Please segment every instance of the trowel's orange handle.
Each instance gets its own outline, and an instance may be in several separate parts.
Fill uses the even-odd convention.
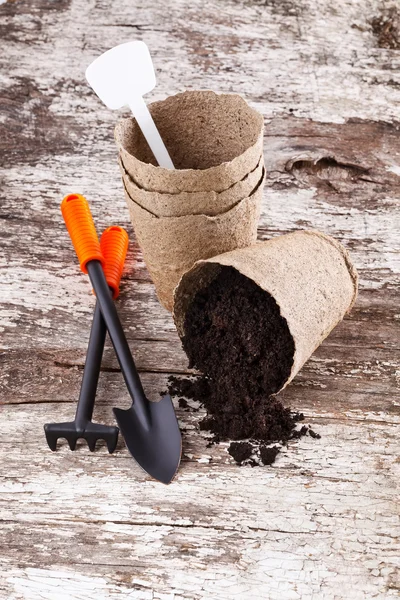
[[[96,260],[100,261],[103,267],[105,266],[105,260],[101,251],[100,245],[93,220],[88,203],[85,197],[79,194],[69,194],[63,200],[61,204],[61,211],[74,247],[80,263],[81,270],[87,274],[87,268],[86,266],[89,261]]]
[[[128,234],[122,227],[116,226],[111,226],[103,232],[100,242],[101,251],[105,260],[104,272],[109,286],[113,292],[113,298],[116,299],[119,294],[119,287],[128,247]]]

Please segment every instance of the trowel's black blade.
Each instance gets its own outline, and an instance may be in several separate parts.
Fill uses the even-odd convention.
[[[172,480],[179,466],[181,455],[181,436],[171,397],[167,395],[158,402],[148,402],[151,424],[149,429],[145,428],[136,417],[134,404],[127,410],[114,408],[114,413],[127,447],[133,457],[142,468],[146,472],[156,479],[166,484]]]

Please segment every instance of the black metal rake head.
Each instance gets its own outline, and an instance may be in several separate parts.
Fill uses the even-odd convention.
[[[105,440],[109,454],[114,452],[118,440],[119,428],[115,426],[109,426],[101,424],[97,424],[89,421],[83,426],[78,427],[76,421],[70,422],[45,424],[44,428],[47,442],[52,451],[56,451],[58,438],[62,438],[66,439],[71,450],[74,451],[78,439],[85,439],[91,452],[95,450],[97,440]]]

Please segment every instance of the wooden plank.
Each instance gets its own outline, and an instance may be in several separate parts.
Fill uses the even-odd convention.
[[[55,587],[67,578],[72,593],[82,576],[87,576],[94,593],[101,593],[100,578],[106,586],[116,585],[122,594],[118,573],[123,566],[133,582],[139,574],[145,588],[155,593],[185,594],[174,578],[174,572],[185,589],[191,581],[195,587],[192,598],[211,597],[233,598],[229,581],[260,599],[265,591],[289,597],[300,581],[303,594],[332,594],[339,580],[344,595],[356,581],[360,588],[360,599],[372,592],[394,598],[399,582],[399,524],[397,506],[399,466],[396,450],[399,430],[388,424],[325,422],[323,441],[304,438],[285,451],[273,468],[235,467],[221,445],[210,452],[198,434],[187,435],[183,463],[176,483],[164,488],[160,497],[160,486],[138,470],[123,447],[110,457],[101,451],[89,455],[83,448],[73,453],[65,448],[54,454],[43,451],[44,441],[36,426],[45,415],[67,418],[68,408],[55,404],[51,406],[23,407],[3,413],[2,431],[24,432],[29,441],[27,448],[18,448],[9,456],[9,444],[0,444],[3,465],[7,463],[7,472],[0,474],[0,516],[2,520],[3,542],[9,551],[1,557],[4,567],[3,589],[8,592],[24,590],[27,595],[34,594],[33,576],[45,598],[53,571]],[[217,587],[202,589],[199,578],[206,572]],[[273,582],[282,582],[275,590]]]
[[[323,344],[307,363],[291,385],[281,395],[283,402],[297,409],[308,412],[312,410],[324,415],[337,415],[345,411],[349,418],[359,419],[361,414],[372,414],[371,418],[376,419],[380,413],[387,413],[393,418],[400,417],[398,406],[398,388],[399,384],[398,361],[391,350],[374,349],[370,350],[353,348],[351,354],[341,346],[330,347]],[[0,358],[1,369],[0,390],[3,404],[32,403],[75,402],[78,398],[85,356],[82,351],[32,353],[28,351],[4,352]],[[171,367],[175,368],[174,374],[189,374],[186,359],[182,351],[180,365],[177,354],[172,348],[168,354],[168,345],[161,343],[136,342],[136,354],[146,390],[150,398],[156,400],[167,387],[167,379],[171,372]],[[112,349],[107,349],[99,386],[97,403],[119,406],[122,402],[128,406],[128,395]]]
[[[327,554],[325,545],[333,538],[326,532],[304,531],[302,526],[299,532],[251,530],[225,531],[195,526],[183,527],[160,526],[154,527],[143,524],[100,522],[92,525],[60,521],[56,529],[48,524],[43,535],[43,525],[30,525],[29,534],[18,527],[21,532],[20,543],[15,543],[12,524],[5,524],[6,541],[12,544],[12,553],[17,566],[4,565],[4,583],[0,585],[0,593],[9,598],[41,597],[46,600],[57,598],[86,598],[96,592],[100,598],[168,599],[237,598],[249,596],[258,600],[264,600],[266,588],[272,600],[283,598],[309,598],[321,595],[332,597],[340,590],[340,594],[359,600],[373,594],[389,599],[397,597],[397,557],[398,547],[391,536],[366,534],[361,536],[357,527],[352,531],[341,531]],[[384,563],[377,558],[377,552],[391,557]],[[73,571],[69,568],[70,560],[77,564]],[[366,563],[355,560],[365,554]],[[52,557],[47,551],[52,548]]]
[[[116,454],[110,456],[102,449],[92,454],[83,447],[72,453],[64,444],[56,454],[48,451],[42,432],[36,425],[46,418],[68,419],[69,406],[53,404],[49,406],[19,407],[3,411],[2,433],[25,431],[29,452],[17,444],[13,456],[7,456],[9,444],[0,444],[3,462],[8,468],[1,471],[1,519],[38,522],[78,519],[81,513],[85,521],[103,520],[112,513],[114,520],[123,520],[122,511],[140,525],[139,514],[148,514],[146,521],[166,524],[195,521],[198,525],[234,528],[238,520],[249,527],[256,523],[267,531],[272,517],[278,523],[282,517],[294,529],[298,513],[308,516],[309,527],[314,521],[315,512],[309,514],[307,498],[314,494],[322,495],[311,503],[319,515],[325,515],[328,506],[345,520],[354,519],[348,511],[349,506],[356,507],[354,495],[364,498],[362,506],[367,513],[376,509],[374,500],[383,500],[380,508],[396,532],[399,525],[398,515],[391,503],[397,503],[397,479],[400,467],[395,450],[397,442],[399,424],[390,426],[390,417],[380,423],[325,419],[324,437],[317,441],[307,437],[289,444],[290,448],[284,450],[272,468],[236,467],[226,451],[226,444],[217,445],[212,451],[206,447],[206,437],[188,428],[182,466],[175,485],[161,487],[137,467],[122,443]],[[237,490],[244,488],[226,503],[222,515],[220,502],[231,494],[230,487]],[[336,497],[343,494],[342,486],[353,490],[339,502]],[[17,494],[14,503],[6,501],[13,492]],[[370,527],[385,528],[383,520]],[[279,502],[285,505],[286,511],[278,511]],[[329,528],[331,523],[322,517],[322,522]],[[179,498],[182,503],[176,511]],[[83,484],[76,487],[73,482]]]
[[[360,303],[368,302],[372,291],[383,299],[380,311],[388,309],[390,290],[398,286],[400,269],[400,210],[398,200],[400,189],[398,176],[387,171],[388,163],[400,150],[399,138],[392,134],[396,126],[382,133],[380,125],[359,127],[365,156],[358,157],[359,163],[369,170],[367,180],[362,182],[346,165],[354,161],[353,149],[348,147],[354,136],[354,123],[341,125],[319,124],[316,136],[304,137],[308,127],[315,128],[309,120],[290,118],[284,126],[284,119],[275,119],[269,124],[273,132],[283,130],[282,135],[271,143],[267,132],[265,148],[268,176],[259,234],[262,239],[299,228],[317,228],[335,236],[348,246],[361,276]],[[93,305],[89,284],[80,273],[59,213],[59,194],[56,178],[52,182],[52,188],[24,206],[24,213],[18,214],[18,197],[22,185],[27,195],[48,175],[28,165],[18,166],[20,185],[16,187],[12,167],[6,171],[6,182],[11,191],[1,205],[0,229],[3,233],[5,249],[3,283],[5,287],[4,304],[0,322],[3,329],[3,344],[13,346],[16,320],[25,345],[35,338],[35,344],[46,347],[50,336],[53,345],[67,343],[62,337],[77,339],[79,331],[88,329]],[[158,305],[152,285],[143,283],[148,279],[139,250],[134,245],[129,254],[125,276],[125,291],[121,299],[121,312],[130,334],[151,338],[176,339],[172,322],[167,312]],[[127,221],[127,211],[121,193],[119,200],[110,206],[105,217],[103,197],[93,202],[96,220],[101,228],[112,222],[119,222],[131,229]],[[382,325],[376,333],[380,343],[389,342],[388,336],[398,340],[398,319],[396,311],[387,326]],[[344,162],[321,168],[316,175],[309,163],[318,156],[338,157],[332,160]],[[108,162],[115,173],[110,182],[121,188],[115,162],[115,152],[111,146]],[[362,329],[355,323],[356,334],[350,335],[352,342],[362,336],[373,339],[366,323]],[[96,169],[94,164],[85,171],[85,179],[91,178]],[[67,169],[74,170],[76,166],[72,160]],[[94,190],[97,182],[93,180],[89,187]],[[321,140],[325,140],[325,149],[320,147]]]

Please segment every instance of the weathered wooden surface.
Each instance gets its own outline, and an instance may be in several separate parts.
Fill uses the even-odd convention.
[[[400,269],[400,127],[398,121],[400,44],[398,4],[378,1],[252,0],[209,2],[181,0],[153,3],[118,0],[18,0],[0,4],[0,145],[2,157],[0,214],[1,252],[0,334],[1,338],[0,597],[6,599],[217,599],[388,599],[400,596],[399,451],[400,427],[400,314],[398,290]],[[129,227],[112,137],[116,115],[103,108],[84,82],[84,68],[96,55],[115,44],[134,38],[146,40],[152,50],[159,83],[151,98],[158,99],[189,87],[241,92],[266,115],[265,152],[268,172],[260,231],[260,239],[304,227],[315,227],[335,236],[349,248],[362,277],[359,300],[350,316],[332,333],[283,395],[286,402],[303,411],[322,439],[303,438],[286,449],[272,468],[236,468],[223,446],[209,448],[195,426],[202,413],[177,412],[184,432],[184,456],[176,481],[166,488],[150,480],[134,464],[122,442],[112,457],[102,449],[91,455],[84,446],[73,454],[64,446],[54,455],[47,449],[42,430],[43,422],[71,418],[78,393],[93,305],[89,283],[79,272],[58,209],[63,193],[78,191],[88,195],[99,229],[115,222]],[[119,307],[147,389],[155,399],[171,373],[187,373],[187,365],[170,316],[158,303],[137,249],[132,243]],[[128,405],[128,398],[112,350],[107,347],[95,416],[111,422],[111,407]]]

